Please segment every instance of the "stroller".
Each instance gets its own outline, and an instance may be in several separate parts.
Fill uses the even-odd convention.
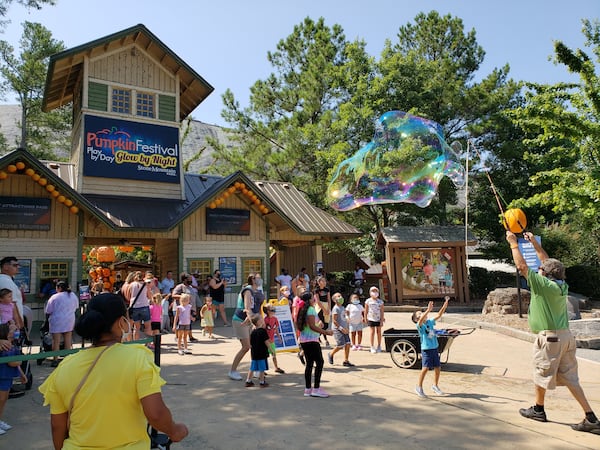
[[[26,391],[31,389],[33,384],[33,376],[32,374],[30,360],[26,360],[21,363],[21,369],[26,377],[26,381],[24,382],[19,378],[15,378],[9,392],[9,398],[16,398],[24,395]],[[32,342],[29,338],[27,328],[25,328],[17,340],[16,338],[14,344],[19,350],[19,354],[24,354],[31,355],[32,349]]]

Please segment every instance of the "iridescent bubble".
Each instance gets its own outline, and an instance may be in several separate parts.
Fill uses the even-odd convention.
[[[348,211],[364,205],[371,205],[393,203],[413,203],[420,207],[427,207],[436,194],[439,183],[443,176],[448,176],[456,186],[462,186],[464,182],[464,170],[455,151],[446,143],[441,126],[436,122],[400,111],[388,111],[379,118],[373,140],[358,151],[351,157],[339,164],[329,185],[327,193],[330,206],[339,211]],[[460,152],[460,144],[456,142],[457,146]]]

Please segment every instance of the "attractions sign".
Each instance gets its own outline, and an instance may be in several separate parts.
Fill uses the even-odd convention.
[[[179,132],[178,128],[173,127],[128,121],[124,120],[86,115],[84,122],[83,175],[88,176],[175,183],[180,183]]]

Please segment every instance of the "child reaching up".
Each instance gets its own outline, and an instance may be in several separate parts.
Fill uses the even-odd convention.
[[[13,382],[13,378],[20,376],[23,382],[27,382],[27,378],[21,369],[21,362],[15,360],[14,362],[0,363],[0,435],[4,434],[13,427],[1,420],[4,408],[8,398],[10,389]],[[14,333],[17,329],[15,323],[4,323],[0,325],[0,340],[6,340],[13,341]],[[18,347],[14,346],[9,350],[0,352],[0,357],[12,356],[20,354]]]
[[[173,329],[177,336],[178,355],[192,354],[188,347],[188,336],[191,325],[193,319],[191,313],[190,295],[185,293],[180,295],[180,304],[176,308]],[[183,344],[183,350],[182,347],[182,342]]]
[[[441,369],[441,364],[438,349],[439,345],[435,328],[436,321],[440,319],[447,308],[450,298],[446,295],[445,301],[438,313],[433,319],[428,319],[428,314],[433,310],[434,302],[430,301],[427,308],[424,312],[416,311],[412,314],[412,319],[416,324],[419,334],[421,346],[422,358],[422,369],[419,377],[418,384],[415,388],[416,394],[420,397],[426,397],[422,387],[425,376],[428,370],[434,370],[434,383],[432,387],[433,392],[439,395],[445,395],[438,386]]]
[[[205,302],[200,311],[201,323],[202,328],[203,326],[203,335],[208,332],[208,338],[213,339],[214,320],[215,308],[212,303],[212,299],[210,296],[206,296],[203,302]]]
[[[250,387],[254,385],[252,378],[253,372],[259,372],[258,376],[261,388],[269,386],[265,379],[265,372],[268,368],[268,350],[270,342],[268,334],[264,327],[265,325],[264,321],[259,314],[254,314],[251,318],[252,323],[255,327],[250,336],[251,354],[251,363],[245,384],[246,387]]]

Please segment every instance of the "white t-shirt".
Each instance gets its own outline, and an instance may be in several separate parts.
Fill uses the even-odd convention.
[[[364,278],[364,269],[360,268],[355,271],[354,272],[354,279],[357,280],[363,280]]]
[[[345,308],[348,312],[349,316],[349,321],[351,325],[356,325],[362,322],[363,318],[364,307],[360,303],[356,304],[351,303]]]
[[[365,305],[368,305],[368,309],[367,318],[368,321],[377,322],[381,321],[381,312],[384,304],[382,300],[378,298],[376,299],[370,298],[366,300]]]
[[[289,287],[291,292],[291,283],[293,278],[290,274],[284,275],[285,274],[280,274],[274,279],[280,283],[281,287]]]

